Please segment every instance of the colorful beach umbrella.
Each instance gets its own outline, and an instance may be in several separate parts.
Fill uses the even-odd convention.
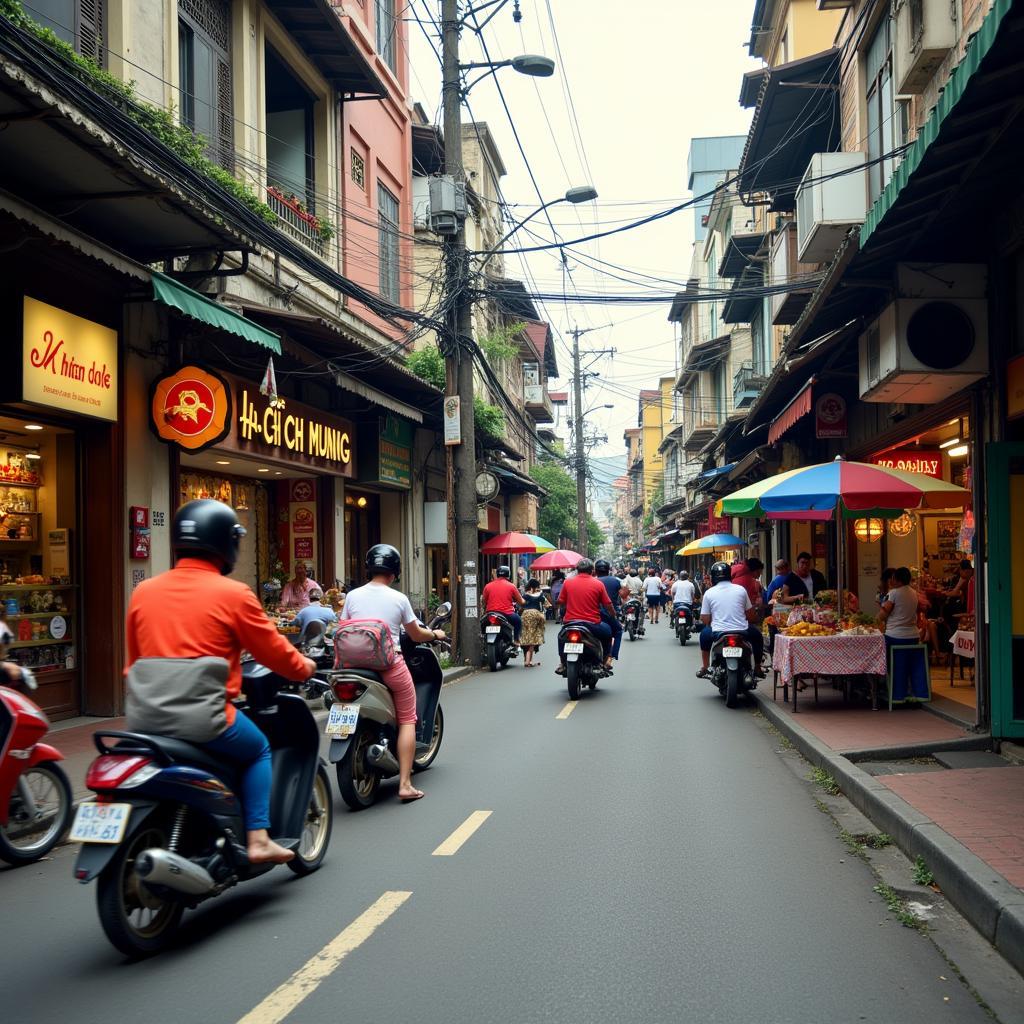
[[[796,519],[830,520],[840,513],[846,518],[882,517],[895,518],[912,509],[945,509],[966,507],[971,501],[971,492],[954,484],[925,475],[837,458],[832,462],[791,470],[751,485],[721,499],[716,508],[717,515]]]
[[[745,541],[733,534],[711,534],[696,539],[690,542],[676,552],[676,556],[688,556],[704,554],[710,551],[740,548],[746,545]]]
[[[572,569],[582,559],[582,555],[572,550],[558,549],[541,555],[530,564],[531,571],[536,570]]]
[[[509,532],[495,536],[484,543],[480,548],[481,554],[489,555],[500,554],[533,554],[539,551],[550,551],[554,549],[554,545],[537,536],[518,532]]]

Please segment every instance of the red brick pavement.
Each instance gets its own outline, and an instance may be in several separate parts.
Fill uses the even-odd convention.
[[[812,686],[798,694],[798,710],[794,721],[837,752],[921,743],[963,737],[969,735],[963,728],[941,719],[918,706],[897,707],[890,713],[886,707],[876,712],[864,704],[848,705],[831,685],[819,684],[819,701],[815,705]],[[792,691],[789,704],[783,704],[781,686],[775,704],[792,716]],[[770,687],[765,695],[770,696]]]
[[[915,774],[880,776],[878,780],[917,809],[928,815],[938,825],[1000,873],[1015,886],[1024,889],[1024,766],[1016,767],[952,770]]]

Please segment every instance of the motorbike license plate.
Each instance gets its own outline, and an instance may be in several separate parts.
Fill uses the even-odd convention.
[[[741,657],[743,653],[743,648],[737,647],[724,647],[722,650],[722,656],[727,659],[736,659]]]
[[[564,652],[567,654],[579,654],[583,652],[584,648],[583,643],[566,643],[564,646]]]
[[[131,814],[132,805],[128,803],[97,803],[90,800],[79,804],[69,836],[69,841],[88,843],[117,844],[121,842]]]
[[[631,613],[627,615],[627,621],[631,621],[631,622],[636,620],[636,615],[632,613]]]
[[[499,634],[501,630],[501,627],[497,625],[493,626],[489,626],[485,627],[485,631],[487,635],[495,634]]]
[[[354,731],[358,721],[360,708],[358,704],[333,704],[330,709],[329,716],[325,728],[325,734],[345,739]]]

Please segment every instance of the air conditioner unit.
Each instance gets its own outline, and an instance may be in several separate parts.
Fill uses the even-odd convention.
[[[985,267],[978,265],[942,264],[905,264],[897,268],[898,295],[859,338],[859,390],[862,401],[891,403],[930,404],[946,398],[989,374],[989,366]]]
[[[919,93],[923,91],[951,49],[956,44],[957,30],[954,6],[949,0],[897,0],[893,5],[894,19],[892,45],[894,78],[897,93]]]
[[[855,152],[818,153],[812,157],[796,194],[797,232],[798,257],[801,262],[815,264],[831,259],[851,226],[862,223],[866,215],[867,195],[865,153]]]

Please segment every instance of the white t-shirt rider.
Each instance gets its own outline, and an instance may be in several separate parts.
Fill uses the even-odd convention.
[[[408,597],[403,593],[383,584],[370,582],[349,592],[342,610],[339,614],[339,620],[344,621],[356,619],[378,619],[387,623],[397,650],[400,639],[401,626],[417,621]]]
[[[678,579],[672,584],[671,592],[673,604],[683,603],[692,606],[696,592],[694,583],[689,579]]]
[[[711,615],[711,630],[716,634],[735,632],[744,633],[750,625],[745,612],[753,607],[745,587],[727,581],[723,581],[705,591],[700,611],[701,616]]]

